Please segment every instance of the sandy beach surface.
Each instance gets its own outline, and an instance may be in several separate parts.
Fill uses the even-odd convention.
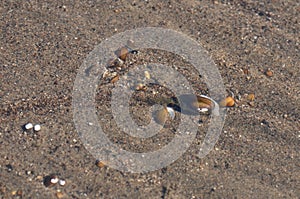
[[[298,198],[300,194],[300,60],[300,0],[285,0],[267,1],[243,0],[187,1],[171,0],[163,1],[153,0],[65,1],[9,1],[3,0],[0,7],[0,119],[0,198],[174,198]],[[170,165],[150,172],[142,173],[125,172],[109,167],[109,163],[99,163],[86,147],[79,135],[74,124],[72,103],[74,83],[79,70],[91,51],[106,39],[125,31],[147,27],[159,27],[177,31],[196,41],[206,50],[218,69],[227,92],[234,94],[235,106],[228,108],[225,123],[220,136],[213,150],[202,159],[197,156],[198,149],[205,134],[207,116],[203,116],[203,124],[199,125],[198,134],[188,150]],[[173,54],[149,49],[129,54],[122,66],[111,70],[107,78],[100,81],[96,96],[96,105],[99,121],[111,141],[128,150],[136,152],[146,152],[155,150],[172,140],[178,120],[168,121],[165,129],[152,139],[138,140],[122,133],[111,114],[107,114],[110,110],[110,94],[115,85],[115,74],[124,75],[127,69],[136,65],[156,62],[177,67],[187,78],[200,94],[207,94],[203,80],[189,69],[189,65]],[[136,99],[132,110],[135,121],[147,124],[148,104],[138,99],[145,98],[159,88],[154,86],[136,93],[132,100]],[[23,129],[28,122],[41,125],[41,130],[37,131]],[[166,90],[166,96],[173,95]]]

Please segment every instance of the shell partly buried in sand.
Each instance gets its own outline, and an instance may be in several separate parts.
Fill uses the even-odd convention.
[[[169,117],[173,120],[175,117],[175,110],[183,114],[192,115],[196,115],[200,113],[212,113],[218,115],[219,113],[219,107],[218,103],[211,98],[204,95],[194,96],[196,95],[180,95],[179,98],[180,104],[177,100],[173,102],[168,104],[168,106],[156,111],[154,114],[154,120],[159,124],[163,125]]]
[[[176,118],[175,117],[175,112],[173,108],[168,107],[164,107],[164,108],[158,110],[154,112],[154,118],[155,122],[156,122],[161,125],[163,125],[166,121],[168,118],[169,116],[172,119]]]
[[[183,94],[185,95],[181,95],[178,97],[179,101],[175,100],[174,103],[171,103],[170,106],[176,108],[174,109],[184,114],[191,115],[198,115],[200,111],[202,113],[206,112],[210,112],[216,109],[218,109],[218,104],[211,98],[204,95],[199,95]]]
[[[201,96],[197,96],[197,107],[200,112],[204,112],[214,109],[215,105],[214,101],[210,98],[202,95]]]
[[[128,48],[126,47],[122,47],[116,51],[116,55],[119,56],[117,57],[123,61],[125,61],[127,56],[129,52]]]

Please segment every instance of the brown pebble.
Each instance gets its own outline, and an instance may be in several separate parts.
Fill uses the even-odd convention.
[[[22,197],[23,193],[23,192],[20,188],[18,191],[17,189],[16,195]]]
[[[129,52],[128,48],[124,47],[121,48],[116,51],[116,54],[118,57],[119,58],[123,61],[125,61],[127,56]]]
[[[265,71],[265,75],[268,77],[272,77],[273,76],[273,72],[269,69]]]
[[[96,162],[96,166],[100,168],[101,168],[105,167],[105,163],[103,161],[97,160]]]
[[[112,78],[110,82],[113,83],[117,82],[119,79],[119,75],[116,75],[116,76]]]
[[[227,97],[220,102],[220,106],[225,107],[230,107],[234,106],[235,102],[233,98],[229,96],[230,97]]]
[[[255,97],[256,96],[252,93],[248,95],[247,98],[248,100],[253,101],[254,101]]]
[[[16,190],[15,190],[10,193],[14,196],[17,196],[22,197],[23,193],[24,192],[20,189]]]
[[[247,75],[251,74],[250,73],[249,69],[245,68],[242,69],[244,74]]]

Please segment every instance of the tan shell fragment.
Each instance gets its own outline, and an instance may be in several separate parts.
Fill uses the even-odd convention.
[[[119,58],[123,61],[125,61],[127,56],[129,52],[128,48],[126,47],[122,47],[116,51],[116,54],[118,57]]]

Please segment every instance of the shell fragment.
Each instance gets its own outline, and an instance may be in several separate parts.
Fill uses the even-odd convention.
[[[41,125],[37,124],[35,125],[34,126],[34,131],[40,131],[41,129]]]
[[[25,129],[28,130],[33,128],[33,124],[32,123],[28,123],[25,125]]]

